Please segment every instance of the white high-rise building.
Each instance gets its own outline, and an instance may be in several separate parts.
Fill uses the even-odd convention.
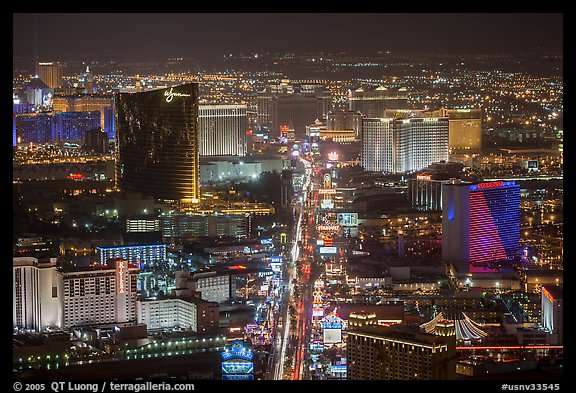
[[[559,286],[547,286],[542,287],[541,294],[541,308],[542,312],[541,321],[542,326],[551,334],[551,344],[556,345],[563,345],[563,287]]]
[[[199,152],[200,156],[213,156],[226,155],[245,156],[249,151],[246,133],[248,131],[247,112],[247,105],[199,105],[199,143],[200,147]]]
[[[139,268],[123,260],[115,260],[108,266],[101,266],[94,268],[86,268],[68,269],[58,273],[64,290],[63,296],[64,322],[64,329],[79,326],[131,322],[136,322],[137,279]]]
[[[56,257],[44,263],[33,257],[13,258],[13,327],[20,330],[45,331],[47,327],[65,329],[79,326],[131,322],[136,322],[136,307],[138,267],[123,260],[111,261],[110,265],[94,267],[71,268],[60,270],[56,270]]]
[[[374,118],[372,119],[363,119],[362,126],[362,138],[361,163],[365,170],[370,171],[393,172],[394,165],[393,146],[393,134],[392,119],[388,118]]]
[[[175,292],[177,297],[190,297],[196,292],[200,292],[201,299],[212,302],[222,303],[233,299],[236,291],[235,282],[229,274],[223,274],[212,271],[208,272],[202,272],[190,274],[190,272],[184,271],[176,271],[176,288]]]
[[[59,87],[63,85],[63,65],[59,63],[55,62],[39,62],[38,65],[38,74],[39,78],[51,88]]]
[[[32,257],[18,257],[13,259],[13,327],[19,329],[42,331],[48,327],[61,328],[63,321],[62,298],[62,287],[57,278],[56,265],[56,258],[52,258],[46,262],[41,262]]]
[[[200,333],[205,333],[217,329],[219,325],[219,317],[218,304],[213,302],[209,302],[196,297],[188,297],[183,299],[179,298],[151,299],[138,300],[136,304],[137,310],[137,322],[145,324],[149,330],[158,330],[178,328],[193,331]]]
[[[168,299],[141,300],[137,301],[137,317],[138,323],[146,324],[148,330],[175,328],[175,327],[184,328],[188,330],[195,330],[196,320],[196,307],[193,303],[182,299],[174,298]]]
[[[362,121],[362,146],[361,163],[365,170],[392,173],[405,173],[424,169],[434,162],[443,161],[448,161],[449,157],[448,140],[449,134],[448,117],[430,117],[417,113],[398,118],[367,118]]]

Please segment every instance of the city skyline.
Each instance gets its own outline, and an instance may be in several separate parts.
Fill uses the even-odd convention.
[[[372,54],[378,51],[391,51],[395,53],[435,53],[458,54],[520,53],[525,52],[541,53],[560,52],[563,46],[563,14],[559,13],[250,13],[185,13],[181,14],[161,13],[37,13],[14,13],[13,18],[13,41],[14,57],[35,56],[42,58],[66,57],[79,55],[120,57],[133,60],[161,56],[193,56],[267,52],[285,51],[300,53],[308,51],[345,52],[356,54]],[[102,25],[122,27],[122,34],[117,34],[117,29],[89,29],[85,27]]]
[[[92,380],[89,390],[147,390],[153,380],[191,390],[196,382],[226,380],[308,381],[317,389],[326,380],[446,381],[489,382],[498,390],[517,390],[502,380],[533,380],[544,390],[559,390],[564,375],[563,282],[564,277],[563,216],[563,89],[562,14],[358,13],[262,13],[14,14],[13,45],[12,205],[13,390],[59,390],[42,381]]]

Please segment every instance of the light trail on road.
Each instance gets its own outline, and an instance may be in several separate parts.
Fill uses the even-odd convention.
[[[294,242],[291,254],[293,264],[295,264],[299,256],[299,241],[302,233],[301,229],[302,217],[307,198],[307,190],[310,184],[312,175],[312,166],[310,162],[302,158],[300,159],[306,168],[305,173],[305,177],[301,200],[299,201],[300,207],[295,234]],[[279,357],[274,368],[274,380],[279,380],[283,379],[285,358],[287,345],[289,338],[289,334],[290,320],[288,311],[290,307],[285,307],[285,312],[282,317],[284,322],[280,346]],[[293,282],[295,267],[289,270],[287,295],[285,298],[288,303],[292,297],[294,287]],[[296,357],[296,351],[294,355]]]

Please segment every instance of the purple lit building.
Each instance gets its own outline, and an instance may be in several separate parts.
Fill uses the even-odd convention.
[[[442,196],[443,201],[442,246],[442,256],[445,261],[470,266],[470,272],[490,271],[499,263],[512,261],[519,255],[520,223],[520,187],[513,181],[500,181],[476,183],[472,184],[454,181],[443,185]]]

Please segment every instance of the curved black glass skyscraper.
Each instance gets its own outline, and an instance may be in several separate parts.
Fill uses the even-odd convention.
[[[200,196],[199,189],[198,95],[198,83],[191,83],[162,89],[135,93],[120,93],[115,98],[116,116],[116,184],[120,191],[136,192],[162,199],[190,202],[197,202]]]

